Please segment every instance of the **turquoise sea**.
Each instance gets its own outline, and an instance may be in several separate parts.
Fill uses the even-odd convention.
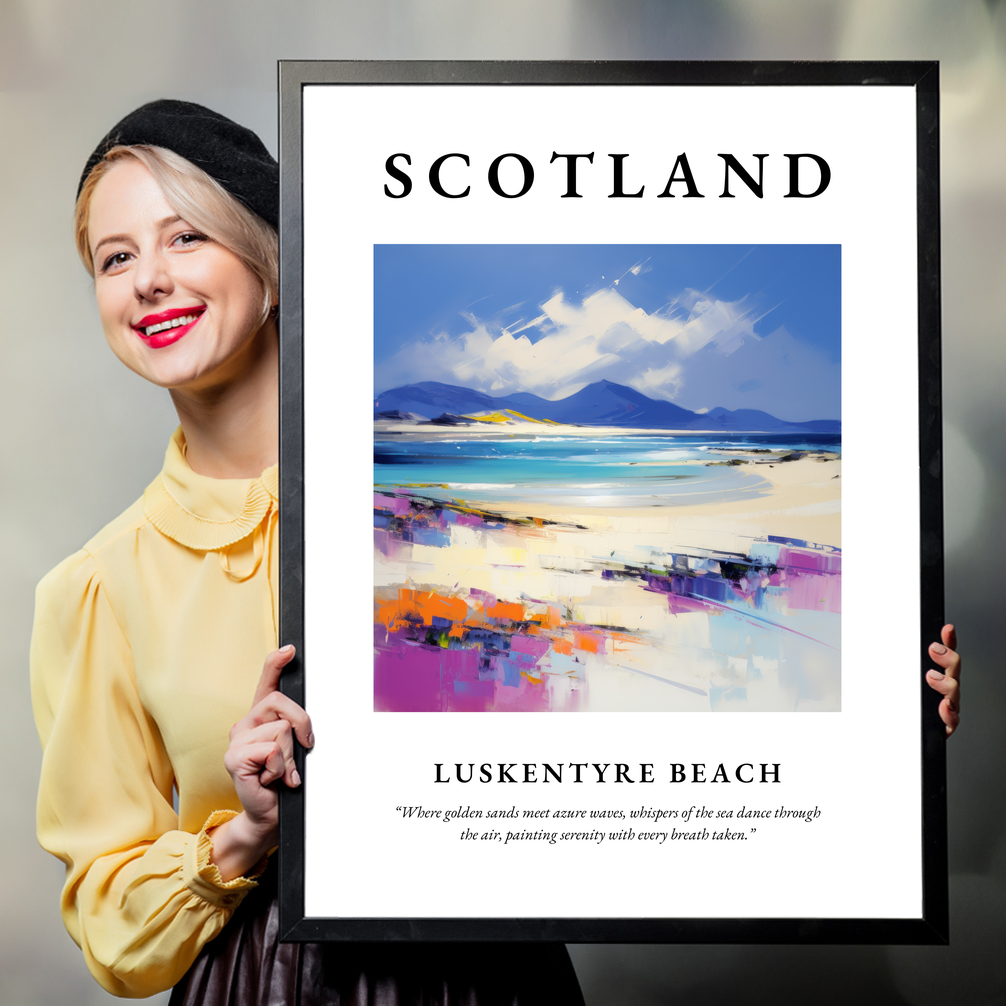
[[[624,436],[542,436],[521,439],[503,436],[496,439],[397,439],[384,435],[374,443],[374,487],[421,486],[423,496],[491,501],[520,498],[566,504],[602,506],[693,505],[757,497],[769,489],[755,466],[722,464],[707,463],[744,457],[736,452],[757,450],[795,452],[841,450],[841,436],[836,434],[655,434]]]

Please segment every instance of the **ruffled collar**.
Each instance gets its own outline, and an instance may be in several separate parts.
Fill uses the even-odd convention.
[[[184,454],[184,438],[180,426],[171,437],[162,471],[144,492],[143,505],[145,515],[159,531],[186,547],[201,551],[212,551],[226,548],[251,534],[260,524],[271,508],[275,509],[278,502],[278,465],[267,468],[258,479],[217,479],[197,474],[187,464]]]

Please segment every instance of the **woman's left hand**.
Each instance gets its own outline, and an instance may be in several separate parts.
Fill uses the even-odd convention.
[[[957,651],[957,640],[954,626],[949,624],[944,626],[941,632],[941,643],[931,643],[929,650],[930,658],[944,670],[930,669],[925,677],[930,687],[944,696],[939,706],[939,714],[946,727],[946,736],[950,736],[958,726],[960,718],[960,685],[961,659]]]

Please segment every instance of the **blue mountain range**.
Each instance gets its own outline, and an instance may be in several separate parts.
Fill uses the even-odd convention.
[[[377,396],[374,403],[374,418],[399,418],[410,413],[430,420],[512,409],[530,418],[569,424],[658,429],[828,433],[841,433],[841,421],[826,419],[802,423],[787,422],[762,411],[746,409],[733,411],[718,407],[701,414],[687,410],[668,402],[654,400],[628,387],[604,380],[592,384],[559,401],[549,401],[527,392],[495,397],[475,390],[434,382],[423,382],[386,391]]]

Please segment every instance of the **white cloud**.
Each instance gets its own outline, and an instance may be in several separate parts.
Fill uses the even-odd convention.
[[[764,409],[791,421],[839,416],[838,367],[816,350],[796,340],[782,327],[763,339],[753,331],[761,316],[746,298],[728,303],[689,289],[664,308],[650,314],[634,305],[611,286],[591,294],[580,304],[571,303],[560,290],[541,306],[537,315],[510,331],[493,325],[466,311],[464,315],[472,329],[454,339],[445,335],[412,343],[378,366],[375,378],[378,391],[428,380],[454,384],[497,395],[526,391],[550,400],[565,398],[593,382],[605,379],[632,387],[652,398],[666,400],[693,410],[716,407]]]

